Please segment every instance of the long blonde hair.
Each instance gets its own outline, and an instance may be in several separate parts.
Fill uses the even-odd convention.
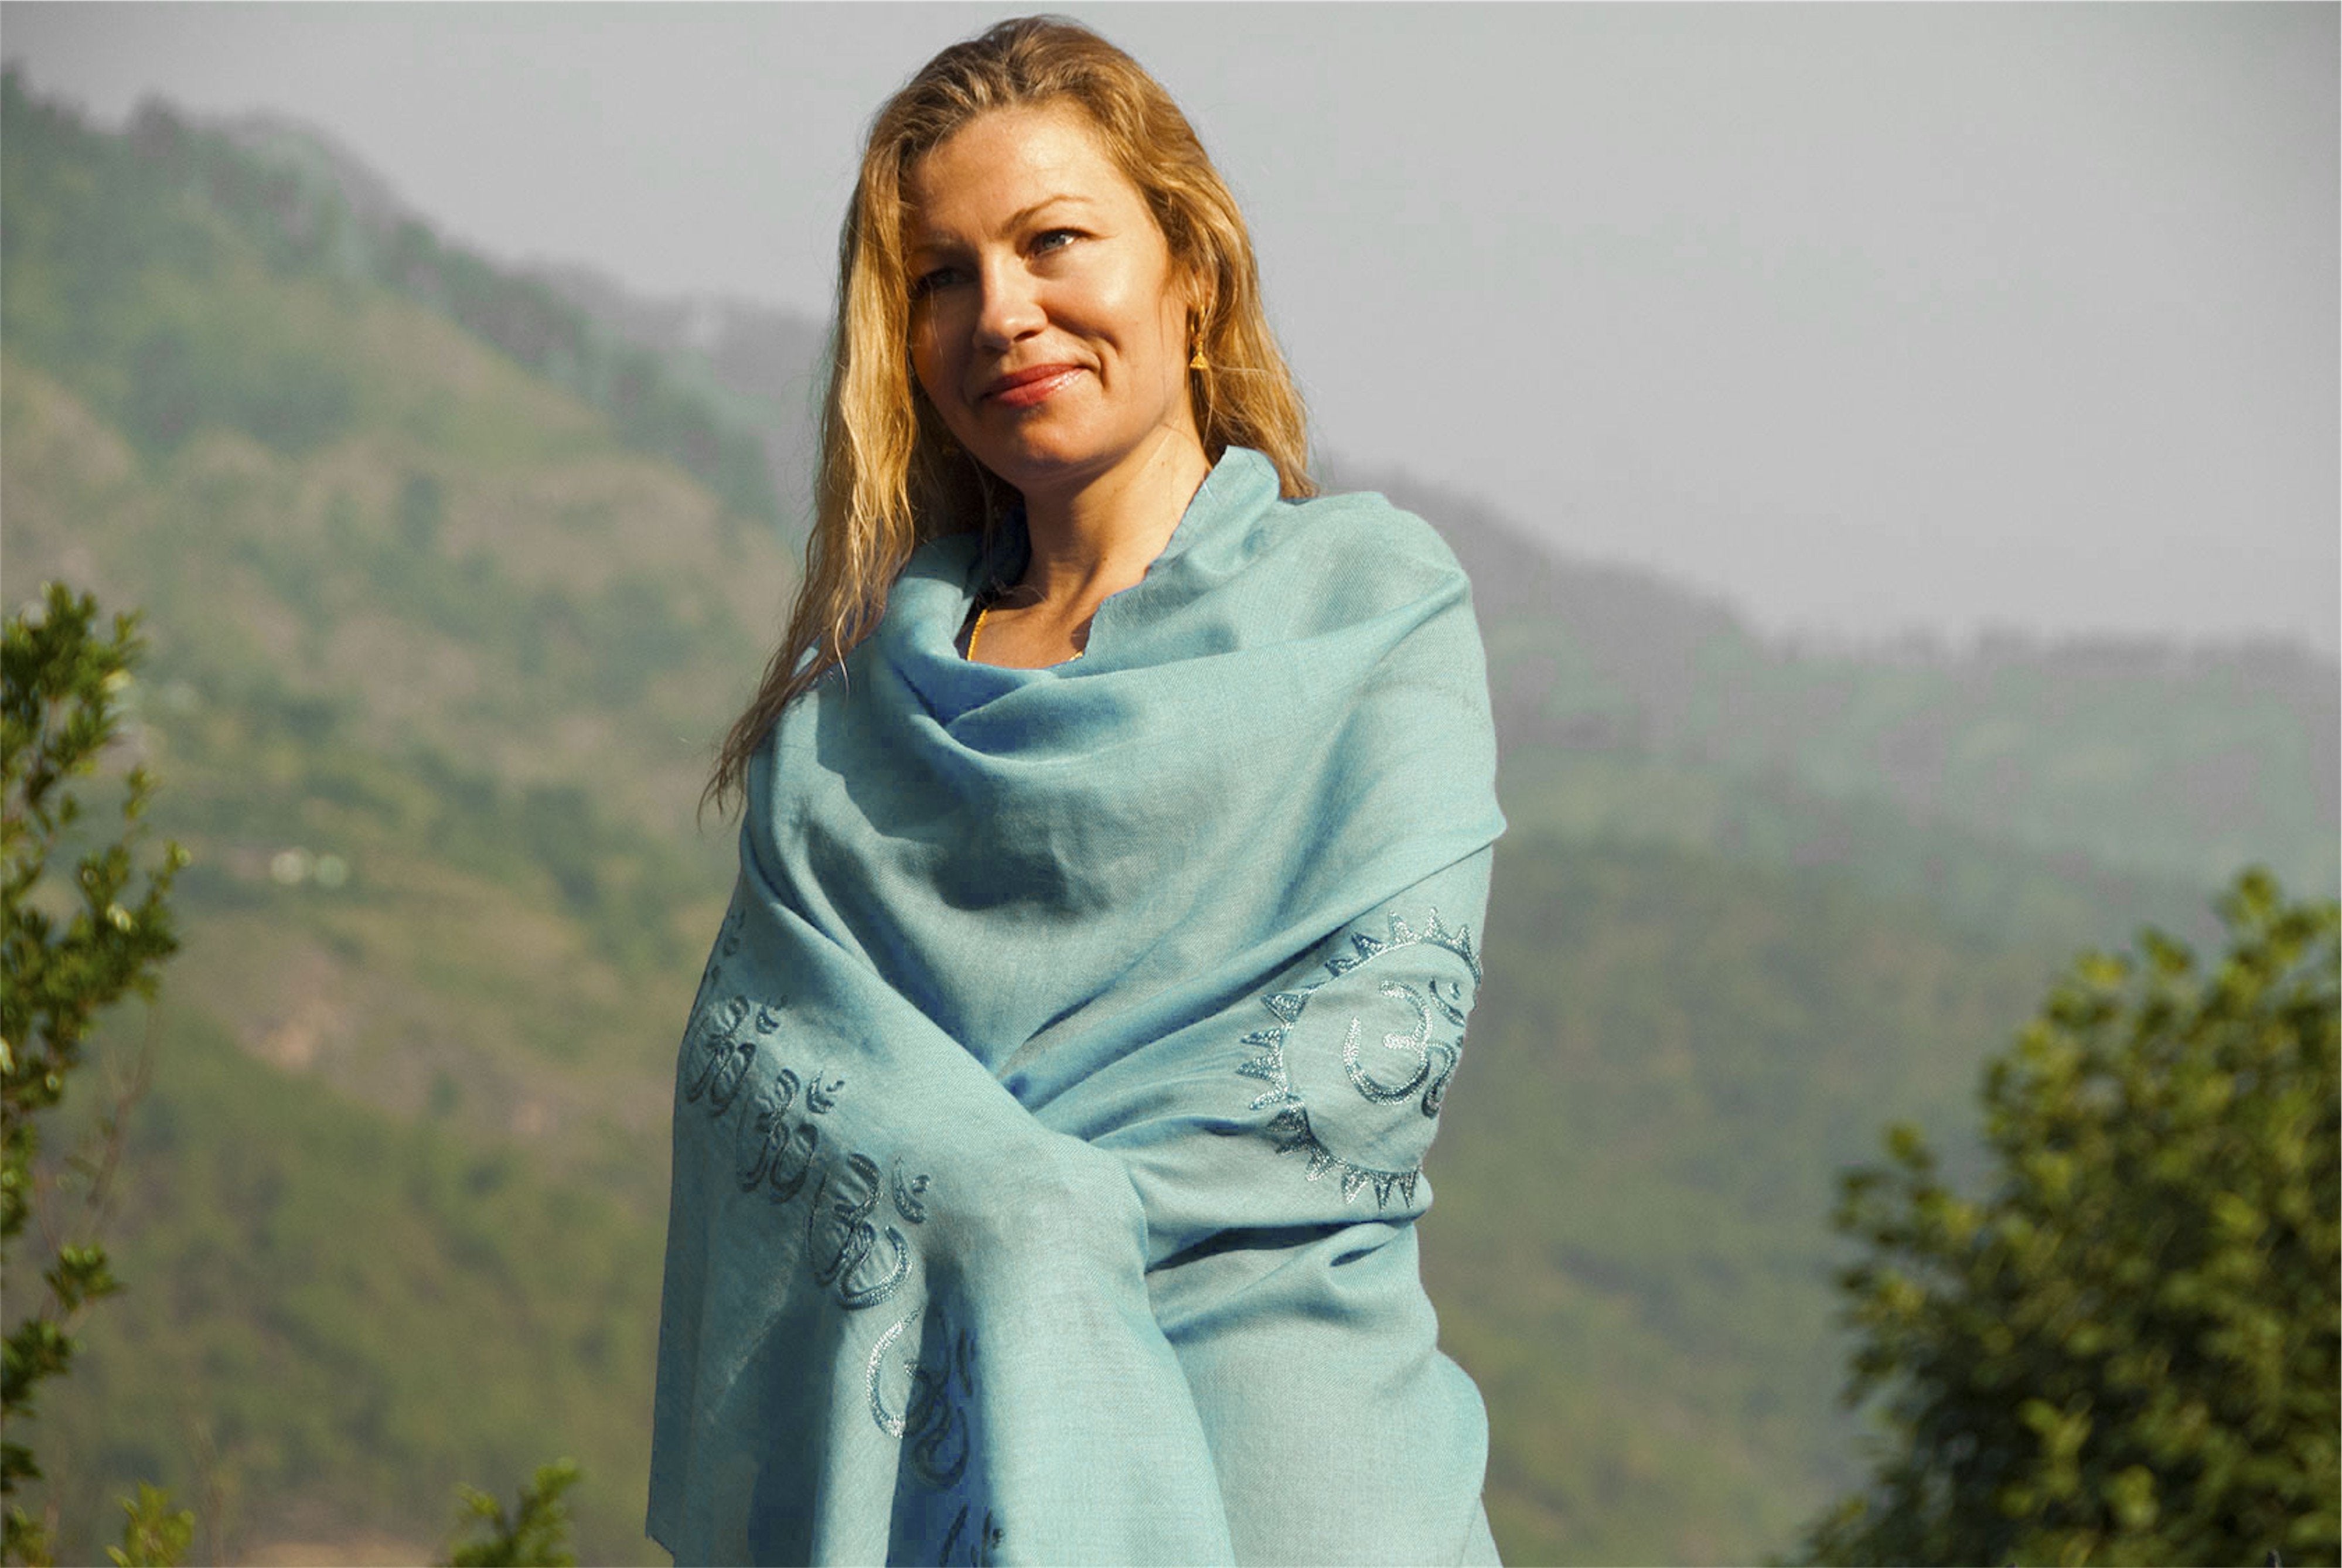
[[[953,445],[910,370],[908,282],[902,242],[905,180],[918,159],[983,114],[1065,101],[1083,109],[1108,155],[1145,198],[1192,294],[1204,368],[1190,370],[1190,396],[1207,458],[1216,463],[1230,444],[1257,448],[1276,466],[1284,496],[1310,496],[1304,406],[1266,318],[1250,238],[1235,200],[1176,103],[1129,55],[1083,26],[1058,17],[1007,20],[934,56],[875,116],[840,236],[838,292],[806,566],[783,638],[751,703],[727,733],[702,801],[725,808],[743,794],[748,760],[779,714],[875,629],[891,586],[917,544],[945,534],[989,526],[1016,499],[1015,491]]]

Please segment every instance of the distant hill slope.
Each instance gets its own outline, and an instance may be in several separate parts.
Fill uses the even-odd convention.
[[[663,311],[597,284],[518,279],[434,238],[428,268],[380,271],[419,220],[327,158],[288,185],[270,172],[306,144],[285,126],[215,134],[156,110],[113,137],[27,96],[11,76],[0,97],[0,519],[12,601],[53,573],[145,610],[154,649],[137,696],[141,746],[166,780],[156,824],[196,853],[182,885],[187,941],[152,1021],[158,1087],[137,1118],[118,1265],[133,1293],[93,1316],[89,1356],[39,1428],[75,1529],[103,1528],[109,1487],[157,1475],[213,1513],[223,1553],[429,1553],[443,1534],[455,1479],[505,1490],[558,1453],[585,1461],[580,1539],[587,1561],[637,1561],[674,1038],[729,874],[730,834],[691,824],[708,743],[754,683],[792,578],[773,525],[692,454],[742,450],[728,410],[791,395],[816,339],[767,320]],[[1875,748],[1936,700],[1899,665],[1798,659],[1656,580],[1552,558],[1466,501],[1389,483],[1441,525],[1472,569],[1496,674],[1508,814],[1485,944],[1488,980],[1439,1148],[1425,1257],[1446,1342],[1481,1380],[1493,1413],[1490,1509],[1512,1561],[1749,1561],[1779,1545],[1845,1474],[1824,1223],[1832,1174],[1892,1115],[1925,1119],[1957,1144],[1973,1064],[2024,1017],[2070,947],[2197,914],[2202,877],[2075,817],[2084,805],[2176,840],[2202,825],[2067,734],[2161,767],[2171,748],[2083,711],[2081,676],[2047,655],[2011,664],[2074,717],[1987,682],[1953,732],[1957,750],[2012,724],[2023,833],[1895,785]],[[2253,770],[2247,850],[2282,864],[2286,822],[2332,822],[2330,774],[2295,771],[2291,696],[2237,729]],[[633,365],[717,429],[715,445],[670,451],[578,365]],[[2112,689],[2211,732],[2209,690],[2128,664]],[[575,360],[515,330],[542,318]]]
[[[596,1480],[579,1503],[583,1543],[598,1561],[637,1561],[671,1045],[730,872],[727,835],[691,825],[713,739],[752,688],[793,579],[770,518],[746,513],[646,444],[621,415],[543,377],[443,310],[335,267],[271,255],[198,186],[161,179],[127,138],[99,135],[25,98],[10,78],[0,130],[0,516],[12,601],[55,574],[144,612],[153,650],[135,697],[139,747],[167,781],[155,822],[195,854],[179,894],[188,940],[157,1014],[158,1090],[139,1118],[120,1265],[134,1295],[94,1324],[85,1391],[50,1402],[41,1447],[72,1500],[68,1560],[94,1560],[112,1484],[159,1474],[197,1503],[216,1481],[235,1550],[390,1534],[420,1554],[442,1533],[457,1479],[507,1489],[538,1462],[574,1453]],[[616,1276],[606,1314],[580,1273],[579,1253]]]
[[[793,552],[800,552],[810,531],[811,494],[815,474],[814,439],[822,395],[826,333],[822,325],[791,312],[733,299],[661,300],[639,295],[587,267],[538,265],[527,274],[580,309],[615,337],[657,355],[673,379],[709,403],[737,428],[756,434],[779,499],[783,538]]]
[[[15,353],[74,384],[144,449],[168,448],[200,424],[221,421],[286,451],[330,439],[355,413],[346,366],[301,355],[263,322],[229,318],[181,293],[148,289],[157,265],[204,286],[224,267],[329,285],[371,285],[429,307],[606,416],[618,443],[680,465],[732,510],[777,522],[782,510],[758,442],[675,382],[656,355],[613,337],[538,280],[507,275],[397,205],[385,184],[323,138],[265,120],[222,129],[196,124],[150,100],[120,136],[95,131],[69,111],[35,101],[13,68],[0,81],[8,131],[5,158],[14,209],[0,245],[21,282],[0,305]]]

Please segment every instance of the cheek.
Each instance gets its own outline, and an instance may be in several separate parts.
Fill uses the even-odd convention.
[[[1157,369],[1166,369],[1174,355],[1182,367],[1187,356],[1184,309],[1165,297],[1160,290],[1139,283],[1116,288],[1110,296],[1093,296],[1093,318],[1116,345],[1126,373],[1143,365],[1150,382]]]
[[[915,324],[910,335],[910,354],[915,378],[930,400],[941,405],[943,400],[940,395],[950,385],[950,374],[934,332],[925,325]]]
[[[1164,317],[1173,309],[1158,282],[1141,269],[1117,268],[1101,271],[1080,279],[1062,295],[1054,313],[1064,323],[1112,336],[1133,348],[1152,350],[1162,338]]]
[[[1183,299],[1175,295],[1166,294],[1158,323],[1166,344],[1176,352],[1183,368],[1190,352],[1189,336],[1189,311]]]

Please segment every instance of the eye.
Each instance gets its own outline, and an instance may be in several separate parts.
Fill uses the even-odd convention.
[[[939,266],[915,276],[910,285],[910,296],[915,301],[924,299],[937,290],[957,282],[961,275],[957,268],[950,266]]]
[[[1030,248],[1036,254],[1043,254],[1060,249],[1083,236],[1080,231],[1064,228],[1055,228],[1043,231],[1035,236]]]

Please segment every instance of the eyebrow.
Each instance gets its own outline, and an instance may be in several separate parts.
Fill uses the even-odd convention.
[[[1072,194],[1063,194],[1049,196],[1019,210],[1009,218],[1009,226],[1013,228],[1030,221],[1036,215],[1055,205],[1069,203],[1079,205],[1096,205],[1092,198]]]

